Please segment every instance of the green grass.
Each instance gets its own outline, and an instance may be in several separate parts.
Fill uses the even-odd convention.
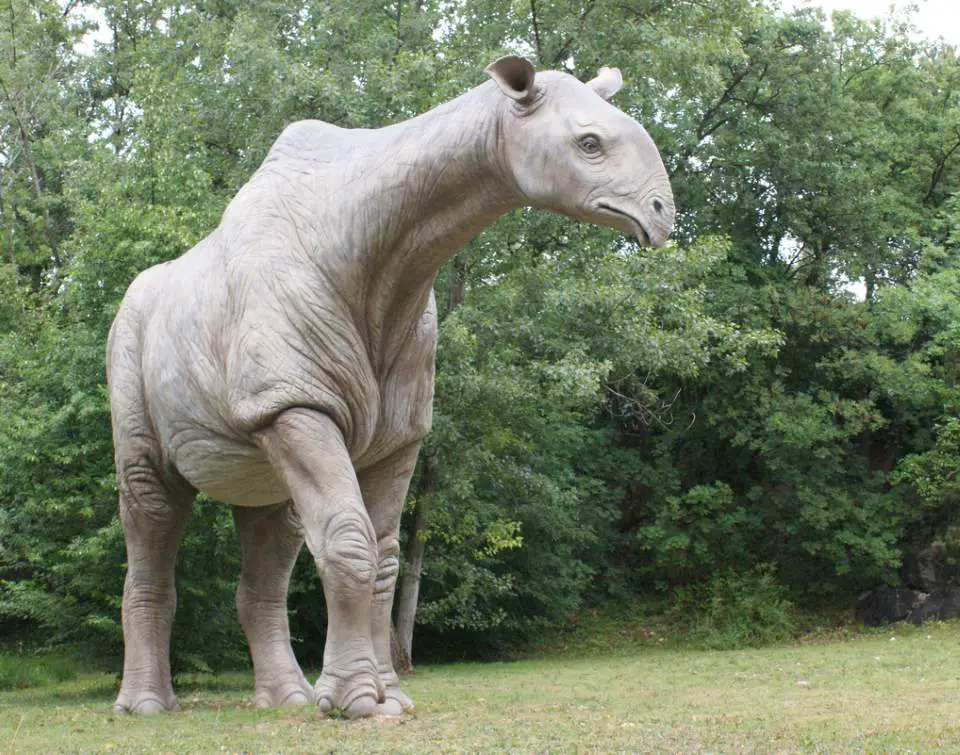
[[[18,654],[14,655],[0,655],[0,690],[21,689],[66,681],[77,676],[76,665],[71,659],[63,656],[50,654]]]
[[[400,720],[344,721],[323,717],[313,710],[255,711],[245,706],[252,682],[247,674],[188,678],[179,689],[183,712],[147,719],[115,715],[110,708],[117,680],[104,676],[88,676],[46,687],[0,693],[0,750],[22,752],[590,752],[960,752],[960,622],[835,637],[822,636],[789,646],[741,651],[698,651],[630,644],[623,652],[585,657],[581,653],[520,662],[423,667],[404,684],[418,704],[417,714]]]

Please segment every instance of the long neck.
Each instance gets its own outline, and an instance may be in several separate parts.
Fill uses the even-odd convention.
[[[381,250],[392,256],[401,255],[410,274],[424,273],[429,277],[471,237],[519,202],[519,195],[501,161],[500,136],[500,112],[505,100],[492,84],[477,88],[454,100],[423,115],[385,130],[391,134],[397,160],[391,172],[404,185],[400,234]]]
[[[504,98],[492,83],[477,88],[448,103],[411,120],[379,130],[378,165],[363,214],[365,230],[364,242],[356,247],[357,261],[367,285],[363,314],[375,340],[392,335],[389,331],[411,325],[423,310],[438,268],[471,238],[505,212],[522,204],[522,198],[500,160],[500,121]]]

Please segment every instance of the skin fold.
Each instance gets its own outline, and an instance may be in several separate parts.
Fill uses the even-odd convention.
[[[376,130],[347,130],[317,121],[298,121],[285,129],[256,173],[231,202],[217,228],[183,256],[138,275],[121,304],[108,340],[108,375],[120,501],[128,564],[123,598],[124,668],[116,709],[147,714],[177,708],[169,667],[170,632],[175,608],[174,561],[185,521],[197,490],[232,506],[243,556],[236,608],[253,656],[256,706],[312,704],[352,716],[400,715],[414,704],[400,689],[389,651],[390,612],[399,568],[399,518],[420,445],[431,425],[437,323],[432,287],[438,268],[470,238],[510,209],[529,205],[620,230],[647,245],[662,246],[673,224],[674,208],[668,177],[655,145],[641,125],[606,101],[622,86],[619,71],[605,68],[588,84],[560,72],[535,73],[528,61],[510,55],[488,66],[490,81],[419,117]],[[313,686],[305,679],[291,650],[285,595],[295,560],[305,542],[317,565],[330,615],[322,674]]]

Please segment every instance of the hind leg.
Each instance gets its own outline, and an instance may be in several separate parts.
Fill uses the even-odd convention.
[[[300,705],[314,702],[313,688],[304,677],[291,648],[286,600],[289,580],[304,539],[291,503],[284,503],[261,508],[233,507],[234,519],[242,550],[241,578],[236,595],[238,615],[249,645],[254,667],[256,687],[253,702],[256,707],[275,707],[283,705]]]
[[[163,462],[163,454],[146,412],[139,347],[140,333],[136,311],[122,306],[113,325],[108,342],[108,373],[119,500],[119,513],[125,538],[127,565],[122,604],[122,621],[125,647],[123,677],[115,708],[123,712],[152,713],[179,707],[172,688],[169,656],[170,636],[176,604],[174,574],[176,554],[195,492],[178,473]]]
[[[123,455],[131,450],[119,442],[117,458],[118,481],[120,492],[119,511],[126,543],[127,569],[122,602],[122,621],[125,645],[123,678],[119,695],[114,706],[118,711],[146,714],[179,708],[173,691],[169,658],[170,636],[176,605],[174,574],[176,554],[194,495],[192,489],[174,473],[163,474],[155,462],[155,454],[147,452]]]

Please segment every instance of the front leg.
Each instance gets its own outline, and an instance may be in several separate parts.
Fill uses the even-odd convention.
[[[322,673],[315,686],[317,703],[323,711],[340,710],[350,717],[361,717],[384,712],[384,690],[378,671],[371,633],[371,611],[378,568],[377,541],[371,521],[364,506],[356,475],[339,428],[328,416],[313,410],[297,408],[282,413],[258,438],[270,461],[290,491],[306,543],[316,562],[322,581],[328,612],[328,626]]]
[[[363,498],[377,537],[379,562],[372,604],[371,631],[380,677],[385,689],[387,712],[397,715],[414,709],[413,701],[399,688],[399,679],[393,667],[390,645],[391,614],[399,566],[399,530],[402,511],[409,484],[415,468],[421,442],[415,442],[372,467],[361,471],[358,476]]]

